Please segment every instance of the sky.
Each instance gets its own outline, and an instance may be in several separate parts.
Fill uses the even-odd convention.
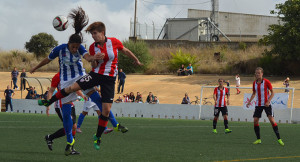
[[[106,27],[106,32],[108,37],[116,37],[122,41],[127,40],[130,34],[130,21],[133,21],[134,13],[135,0],[0,0],[0,51],[17,50],[25,50],[24,47],[25,43],[29,41],[32,36],[37,34],[43,32],[53,35],[54,39],[58,41],[58,44],[67,43],[69,36],[74,33],[74,30],[70,24],[66,31],[56,31],[52,25],[53,18],[59,15],[67,16],[71,9],[81,6],[85,11],[89,18],[89,22],[101,21],[105,23]],[[211,10],[211,0],[137,0],[137,18],[140,23],[145,24],[155,24],[157,28],[161,28],[165,22],[167,18],[187,18],[187,9],[196,9]],[[219,0],[219,11],[263,15],[270,15],[270,10],[275,10],[275,4],[284,3],[286,0]],[[90,45],[94,41],[89,34],[83,32],[84,40],[84,44]]]

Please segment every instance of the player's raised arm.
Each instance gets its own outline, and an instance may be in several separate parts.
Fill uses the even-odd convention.
[[[47,64],[51,62],[52,60],[51,61],[48,57],[46,58],[40,62],[37,66],[33,67],[30,71],[31,75],[33,73],[38,69]]]
[[[136,62],[134,63],[140,66],[144,65],[141,63],[140,62],[136,56],[128,49],[125,47],[121,50],[121,51],[126,55],[131,58]]]

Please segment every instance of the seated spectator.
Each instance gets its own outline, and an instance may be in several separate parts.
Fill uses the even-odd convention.
[[[187,93],[185,93],[185,97],[182,99],[182,103],[180,104],[191,104],[190,101],[190,100]]]
[[[178,76],[186,76],[186,69],[184,68],[184,64],[182,64],[180,68],[179,68],[177,72],[178,74]]]
[[[135,101],[137,103],[143,103],[142,96],[138,91],[137,94]]]
[[[131,102],[130,98],[129,100],[129,95],[128,94],[124,94],[123,96],[124,98],[123,102]]]
[[[154,96],[154,98],[152,102],[150,103],[153,104],[159,104],[159,100],[158,100],[157,96]]]
[[[193,73],[193,68],[190,63],[188,67],[187,65],[186,71],[187,69],[187,74],[190,75],[194,74]]]
[[[123,100],[121,96],[118,96],[120,97],[116,100],[115,101],[116,103],[120,103],[124,101]]]
[[[25,89],[28,91],[27,95],[25,99],[35,99],[34,90],[32,86],[28,86],[30,87]]]
[[[131,102],[135,102],[135,97],[133,92],[130,92],[129,98]]]
[[[151,103],[153,101],[154,97],[155,96],[151,93],[153,92],[149,92],[149,96],[148,94],[146,101],[147,103]]]
[[[35,87],[33,87],[33,91],[32,96],[33,99],[39,99],[40,97],[40,95],[38,95],[36,89],[35,91]]]

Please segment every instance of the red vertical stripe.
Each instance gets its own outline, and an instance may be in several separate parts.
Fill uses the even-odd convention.
[[[268,99],[268,90],[266,81],[264,81],[264,105],[265,105]]]
[[[257,95],[258,101],[258,106],[261,106],[261,83],[257,83],[257,89],[258,97]]]
[[[89,54],[93,56],[95,55],[95,43],[94,43],[90,46],[89,50]],[[92,68],[92,71],[95,72],[95,68]]]
[[[220,94],[219,103],[219,107],[222,107],[222,100],[223,94],[223,90],[219,90]]]
[[[107,62],[109,59],[106,49],[106,43],[105,43],[102,50],[99,45],[98,47],[101,51],[101,52],[105,54],[103,61],[104,62],[100,65],[99,72],[98,73],[103,75],[105,71],[105,67]]]
[[[114,56],[114,60],[112,62],[111,66],[111,70],[109,74],[109,76],[114,76],[115,74],[115,70],[117,67],[116,66],[118,62],[118,53],[117,49],[113,48],[113,42],[112,45]]]

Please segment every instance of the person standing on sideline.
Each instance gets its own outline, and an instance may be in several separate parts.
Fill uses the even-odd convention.
[[[118,89],[118,95],[120,92],[120,88],[122,85],[121,93],[123,93],[124,86],[125,82],[126,75],[121,68],[118,73],[118,84],[119,82]]]
[[[4,93],[5,99],[6,112],[8,112],[8,103],[10,105],[11,111],[12,113],[13,111],[12,101],[12,97],[13,97],[15,93],[14,92],[10,87],[8,84],[6,91],[5,89]]]
[[[240,77],[238,73],[235,78],[236,82],[236,87],[239,87],[240,87]],[[240,94],[242,92],[237,88],[236,88],[237,90],[237,94]]]
[[[286,88],[289,88],[290,84],[289,83],[289,79],[290,81],[289,77],[288,77],[284,80],[283,85],[285,85]],[[289,89],[285,89],[285,92],[289,93]]]
[[[57,100],[65,97],[80,89],[87,90],[95,86],[100,85],[102,98],[102,103],[99,93],[97,99],[95,98],[96,93],[86,93],[98,107],[102,107],[102,111],[100,116],[99,116],[97,132],[93,137],[94,141],[93,142],[95,150],[100,150],[101,137],[107,125],[109,117],[114,114],[110,112],[112,105],[114,97],[116,76],[118,71],[118,51],[122,51],[122,53],[134,60],[134,64],[141,66],[143,65],[133,53],[128,49],[124,47],[122,43],[118,39],[111,37],[106,37],[106,28],[104,23],[100,22],[95,22],[90,24],[86,30],[87,32],[91,34],[95,42],[91,44],[89,49],[90,55],[96,57],[92,62],[92,66],[93,68],[91,72],[77,80],[74,84],[64,88],[56,93],[50,100],[38,100],[39,105],[48,106]],[[117,127],[120,132],[123,127],[119,123]]]
[[[213,97],[215,102],[214,114],[213,127],[213,133],[217,133],[216,127],[220,112],[222,112],[223,120],[224,118],[225,134],[230,133],[233,131],[229,129],[228,128],[228,110],[226,105],[226,101],[225,99],[227,95],[227,103],[229,106],[229,97],[230,97],[229,93],[228,88],[224,87],[224,80],[222,79],[220,79],[218,80],[219,86],[214,89]]]
[[[26,82],[24,78],[28,77],[26,76],[25,67],[24,69],[23,67],[22,72],[20,76],[21,87],[20,85],[21,89],[21,90],[25,90],[26,88]]]
[[[19,75],[19,72],[18,72],[16,67],[14,67],[14,69],[11,73],[11,77],[14,85],[13,89],[17,89],[15,88],[19,89],[17,85],[17,79]]]
[[[280,136],[277,124],[275,121],[274,117],[274,113],[272,109],[272,107],[270,103],[274,95],[273,89],[270,81],[264,78],[263,77],[263,70],[261,67],[257,67],[255,71],[255,75],[256,79],[253,83],[253,92],[251,97],[249,101],[246,106],[249,107],[249,106],[251,102],[254,98],[257,93],[257,95],[255,109],[253,117],[254,119],[254,129],[257,139],[253,144],[261,144],[260,132],[259,123],[259,118],[261,118],[261,115],[264,109],[276,135],[278,140],[277,141],[280,145],[284,146],[284,144]]]

